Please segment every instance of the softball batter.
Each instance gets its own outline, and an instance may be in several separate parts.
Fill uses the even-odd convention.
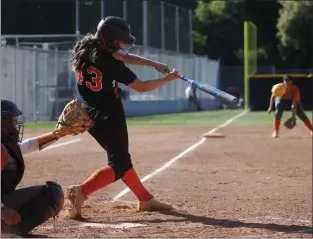
[[[170,71],[166,65],[156,62],[128,53],[134,47],[135,37],[131,35],[130,26],[124,19],[113,16],[102,19],[98,25],[96,35],[87,34],[82,40],[78,42],[74,48],[72,61],[73,65],[73,69],[77,74],[78,78],[77,82],[78,90],[83,101],[83,107],[94,122],[93,127],[88,131],[91,135],[107,153],[108,161],[108,166],[96,170],[86,181],[79,185],[73,185],[68,188],[67,194],[70,204],[69,216],[72,218],[81,218],[81,208],[88,195],[120,179],[125,183],[136,196],[138,200],[138,210],[161,210],[172,209],[172,206],[158,201],[152,196],[142,184],[133,167],[129,151],[128,138],[128,134],[124,110],[118,89],[118,83],[123,83],[138,92],[148,92],[157,89],[174,80],[179,78],[177,71],[175,70]],[[124,63],[154,67],[158,71],[164,74],[169,73],[163,78],[145,81],[141,81]]]

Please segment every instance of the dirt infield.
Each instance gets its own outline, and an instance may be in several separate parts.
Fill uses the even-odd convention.
[[[144,183],[160,200],[173,203],[177,210],[168,212],[138,213],[135,209],[133,193],[128,193],[113,204],[112,199],[126,187],[120,181],[90,196],[84,207],[85,221],[79,221],[57,218],[55,222],[51,220],[33,231],[34,236],[62,237],[207,237],[312,237],[312,140],[303,127],[299,126],[295,130],[288,132],[284,131],[280,139],[270,139],[270,128],[227,127],[218,131],[225,134],[225,138],[209,139],[166,169]],[[47,180],[55,180],[64,187],[74,183],[80,183],[96,169],[106,164],[106,157],[103,151],[87,133],[76,137],[82,139],[75,143],[32,154],[26,157],[26,173],[22,186],[44,183]],[[133,163],[140,177],[147,175],[163,165],[172,158],[200,140],[202,134],[211,129],[205,128],[143,128],[135,127],[130,129],[130,140]],[[74,138],[68,137],[65,141]]]

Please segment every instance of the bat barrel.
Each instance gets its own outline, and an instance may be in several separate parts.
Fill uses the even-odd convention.
[[[183,77],[181,77],[181,79],[189,83],[193,86],[209,94],[214,96],[231,104],[237,104],[239,101],[239,99],[234,96],[231,95],[214,87],[207,85],[205,85],[200,82]]]

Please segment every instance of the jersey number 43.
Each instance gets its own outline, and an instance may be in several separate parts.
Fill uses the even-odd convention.
[[[87,68],[87,72],[90,76],[91,74],[91,82],[87,81],[84,81],[84,80],[82,72],[78,72],[77,77],[77,82],[79,85],[83,85],[85,82],[86,87],[93,91],[97,92],[101,90],[102,90],[103,85],[102,82],[102,73],[96,68],[91,66]]]

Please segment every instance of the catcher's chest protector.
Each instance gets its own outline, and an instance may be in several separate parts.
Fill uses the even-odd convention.
[[[1,173],[1,194],[4,195],[4,194],[15,190],[15,189],[22,179],[24,174],[25,166],[23,157],[18,146],[10,143],[8,144],[1,143],[1,147],[3,147],[7,154],[7,163]]]

